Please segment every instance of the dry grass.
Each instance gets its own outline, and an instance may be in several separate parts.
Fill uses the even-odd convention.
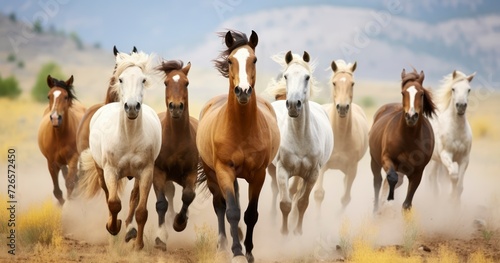
[[[195,242],[194,251],[196,262],[205,263],[214,263],[221,262],[225,260],[228,254],[217,250],[217,235],[215,230],[205,224],[201,226],[195,226],[196,238]]]

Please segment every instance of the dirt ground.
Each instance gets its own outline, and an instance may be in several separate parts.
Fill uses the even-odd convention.
[[[270,180],[266,180],[261,195],[259,206],[260,217],[254,232],[254,255],[257,262],[335,262],[343,260],[343,252],[336,247],[346,240],[351,242],[360,239],[381,251],[394,247],[402,255],[408,254],[426,260],[438,257],[443,246],[456,254],[461,262],[465,262],[473,252],[481,251],[494,262],[500,262],[500,178],[496,174],[500,169],[500,140],[491,134],[483,138],[474,138],[470,164],[465,177],[464,190],[460,204],[455,206],[450,203],[449,190],[445,185],[437,198],[432,194],[425,177],[417,191],[413,202],[414,222],[412,226],[405,225],[401,207],[406,193],[407,181],[396,192],[395,201],[383,204],[379,214],[373,215],[373,199],[372,176],[369,166],[369,153],[359,163],[358,174],[352,189],[352,201],[345,210],[341,209],[340,198],[343,193],[343,175],[337,171],[330,171],[326,174],[324,183],[326,194],[321,209],[317,208],[312,195],[304,220],[304,232],[302,236],[280,234],[281,214],[278,210],[274,217],[270,207],[271,195]],[[152,189],[149,199],[149,215],[146,227],[146,245],[142,252],[132,251],[132,245],[124,243],[124,225],[118,237],[111,237],[104,228],[108,214],[103,195],[90,200],[77,199],[69,200],[62,208],[62,226],[64,237],[62,245],[57,248],[19,248],[16,256],[8,255],[6,245],[0,252],[0,262],[200,262],[196,240],[208,231],[213,236],[216,232],[216,219],[209,196],[199,194],[191,206],[188,226],[185,231],[178,233],[169,227],[168,252],[154,250],[153,245],[156,231],[157,217],[154,207],[155,199]],[[43,157],[37,150],[34,134],[18,142],[19,175],[18,186],[18,214],[48,199],[56,203],[52,193],[52,185]],[[131,186],[129,182],[122,198],[123,202],[119,218],[124,219],[128,210],[128,197]],[[246,182],[240,180],[242,211],[247,206]],[[409,230],[416,234],[409,252],[404,249],[405,237]],[[36,130],[29,116],[18,124]],[[177,193],[174,210],[178,211],[181,206],[180,197]],[[210,262],[224,261],[231,258],[223,255]],[[495,101],[487,104],[498,109]]]

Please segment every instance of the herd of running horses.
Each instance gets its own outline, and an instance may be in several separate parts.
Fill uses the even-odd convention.
[[[403,205],[404,210],[411,209],[413,197],[420,183],[425,167],[437,193],[437,177],[451,178],[452,196],[458,201],[462,192],[464,175],[468,164],[472,137],[465,113],[473,76],[456,71],[444,77],[442,87],[432,94],[424,85],[424,71],[401,72],[401,102],[383,105],[376,111],[370,130],[363,108],[353,103],[354,72],[358,64],[337,60],[331,62],[332,102],[321,105],[309,99],[317,89],[313,75],[314,65],[306,51],[302,55],[289,52],[272,57],[282,68],[279,78],[271,80],[267,91],[277,99],[272,103],[257,95],[255,90],[258,36],[253,30],[249,38],[242,32],[230,30],[220,34],[227,46],[214,61],[216,69],[230,82],[228,92],[212,98],[203,106],[198,119],[189,115],[188,90],[190,65],[178,60],[171,60],[154,63],[152,55],[133,49],[131,53],[120,52],[114,47],[115,65],[104,102],[85,109],[76,99],[73,87],[73,75],[66,81],[47,76],[49,106],[45,110],[38,134],[39,149],[46,158],[54,187],[53,193],[62,206],[65,201],[58,182],[58,173],[62,171],[67,191],[67,198],[77,195],[92,197],[104,190],[109,210],[109,218],[105,228],[114,236],[120,232],[122,221],[117,217],[121,207],[120,194],[127,180],[134,180],[126,226],[126,241],[134,240],[135,249],[142,249],[145,223],[148,217],[147,204],[150,188],[154,189],[159,230],[155,240],[155,247],[166,251],[167,234],[166,215],[175,193],[174,182],[182,187],[182,207],[173,220],[173,229],[183,231],[187,226],[189,206],[195,198],[197,187],[202,185],[210,190],[218,223],[218,249],[227,249],[226,220],[230,223],[231,248],[235,261],[253,262],[253,231],[258,219],[259,196],[267,174],[271,175],[274,213],[280,196],[279,207],[282,213],[282,234],[288,234],[288,216],[294,205],[299,217],[293,233],[301,234],[303,217],[308,205],[311,191],[315,188],[314,197],[319,207],[324,198],[323,179],[326,170],[337,169],[344,173],[344,194],[340,201],[345,208],[349,203],[352,183],[357,173],[358,163],[369,148],[375,197],[374,211],[378,211],[383,169],[386,176],[383,199],[394,200],[394,190],[402,184],[404,174],[408,179],[408,190]],[[144,90],[159,84],[164,85],[166,110],[158,113],[143,102]],[[241,216],[237,178],[245,179],[248,184],[248,206],[243,215],[247,228],[242,247],[238,225]],[[171,204],[169,214],[174,212]]]

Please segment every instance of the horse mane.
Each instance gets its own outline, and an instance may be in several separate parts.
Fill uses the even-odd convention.
[[[230,77],[229,76],[229,68],[228,59],[229,55],[236,49],[245,45],[249,44],[249,41],[245,33],[239,31],[233,30],[229,30],[231,34],[234,39],[233,45],[225,50],[221,51],[221,52],[217,58],[213,60],[215,67],[220,73],[220,74],[226,78]],[[228,32],[219,32],[216,34],[224,40],[225,36]]]
[[[305,62],[301,56],[297,54],[292,54],[293,58],[288,65],[285,60],[285,53],[281,52],[270,57],[282,67],[281,73],[275,78],[272,78],[266,90],[266,92],[272,96],[277,100],[281,97],[286,97],[286,81],[283,74],[291,64],[298,64],[303,67],[307,69],[310,73],[310,88],[308,96],[309,98],[319,91],[319,87],[317,86],[317,82],[313,75],[314,71],[316,67],[316,61],[309,62]]]
[[[406,84],[412,81],[417,81],[418,78],[419,80],[420,75],[418,73],[414,68],[413,71],[413,72],[406,73],[406,74],[402,80],[402,87],[405,87]]]
[[[332,69],[332,74],[330,79],[330,83],[333,83],[333,79],[337,73],[346,73],[352,75],[353,73],[351,69],[352,69],[353,63],[346,63],[343,59],[334,60],[337,67],[337,72],[334,72]],[[331,69],[329,66],[328,69]]]
[[[67,85],[67,83],[65,81],[59,80],[55,78],[52,78],[54,83],[53,87],[58,87],[63,89],[68,93],[68,97],[70,100],[71,103],[73,100],[77,100],[74,89],[73,85]]]
[[[113,76],[111,80],[115,82],[112,86],[113,91],[119,93],[119,82],[116,81],[119,77],[127,68],[136,66],[140,68],[144,74],[148,77],[154,77],[156,76],[154,68],[152,65],[153,55],[149,55],[141,51],[137,53],[134,52],[130,54],[124,53],[118,53],[116,59],[116,69]],[[158,81],[151,79],[146,79],[146,81],[144,84],[144,88],[149,88]]]
[[[448,74],[444,76],[441,82],[440,88],[435,91],[435,101],[438,106],[439,106],[440,110],[443,110],[447,108],[451,100],[452,96],[452,88],[455,83],[465,80],[467,80],[467,76],[466,74],[462,72],[457,70],[455,78],[453,78],[453,73]]]
[[[182,69],[184,64],[183,61],[179,60],[170,60],[166,61],[162,61],[160,65],[155,68],[156,70],[161,71],[168,75],[171,72],[175,70],[180,70]]]

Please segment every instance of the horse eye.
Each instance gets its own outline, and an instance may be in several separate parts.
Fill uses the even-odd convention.
[[[287,79],[287,75],[285,75],[283,76],[286,81]]]
[[[352,82],[351,86],[352,88],[355,84],[355,82]]]
[[[119,82],[122,83],[123,83],[123,81],[120,77],[119,79]]]
[[[231,65],[232,63],[232,61],[228,59],[228,64]]]
[[[455,88],[452,88],[452,92],[456,91],[455,90]]]
[[[186,88],[189,84],[189,83],[188,81],[186,84]]]
[[[50,99],[50,95],[49,96],[48,94],[47,99]]]
[[[310,76],[308,76],[310,75],[306,76],[305,80],[306,78],[306,81],[308,81],[310,80]]]
[[[68,96],[65,96],[65,100],[68,100]]]
[[[257,58],[255,57],[253,61],[254,65],[257,61]]]
[[[468,93],[470,93],[471,89],[468,89]]]
[[[146,81],[146,79],[143,79],[142,81],[143,85]]]

